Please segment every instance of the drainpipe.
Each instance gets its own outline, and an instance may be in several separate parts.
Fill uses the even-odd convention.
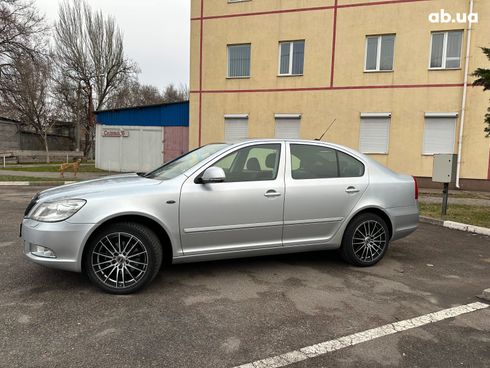
[[[456,181],[456,187],[460,190],[460,180],[462,156],[462,144],[465,119],[465,115],[467,95],[468,83],[469,64],[471,41],[472,27],[473,23],[469,22],[467,33],[466,46],[466,54],[464,76],[464,80],[463,93],[461,105],[461,115],[459,135],[458,146],[457,166]],[[473,13],[474,0],[470,0],[469,12],[468,17]]]

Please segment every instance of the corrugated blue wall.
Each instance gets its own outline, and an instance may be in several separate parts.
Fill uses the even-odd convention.
[[[183,102],[160,105],[129,108],[103,111],[96,112],[96,120],[98,124],[110,125],[135,126],[189,126],[189,101]]]

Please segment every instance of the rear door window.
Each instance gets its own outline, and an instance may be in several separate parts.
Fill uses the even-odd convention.
[[[364,175],[364,165],[358,160],[347,154],[328,147],[318,145],[290,144],[291,158],[291,174],[293,179],[301,180],[302,179],[318,179],[344,177],[359,177]]]

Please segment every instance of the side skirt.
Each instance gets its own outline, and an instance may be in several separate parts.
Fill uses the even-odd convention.
[[[284,246],[267,248],[233,251],[228,251],[208,253],[204,253],[178,256],[173,258],[173,264],[199,262],[226,259],[254,257],[279,254],[298,253],[303,252],[338,249],[341,244],[332,244],[320,244],[296,246]]]

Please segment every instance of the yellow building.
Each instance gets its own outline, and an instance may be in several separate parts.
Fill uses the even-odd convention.
[[[460,153],[460,188],[490,188],[490,139],[485,137],[483,121],[490,97],[481,87],[471,87],[472,78],[464,78],[478,67],[489,67],[489,63],[479,47],[490,47],[490,0],[203,0],[192,0],[191,15],[191,55],[190,148],[216,141],[236,141],[247,138],[282,137],[317,139],[336,119],[322,140],[342,144],[365,152],[393,170],[423,178],[432,177],[433,153]],[[421,179],[423,185],[430,184],[430,179]]]

